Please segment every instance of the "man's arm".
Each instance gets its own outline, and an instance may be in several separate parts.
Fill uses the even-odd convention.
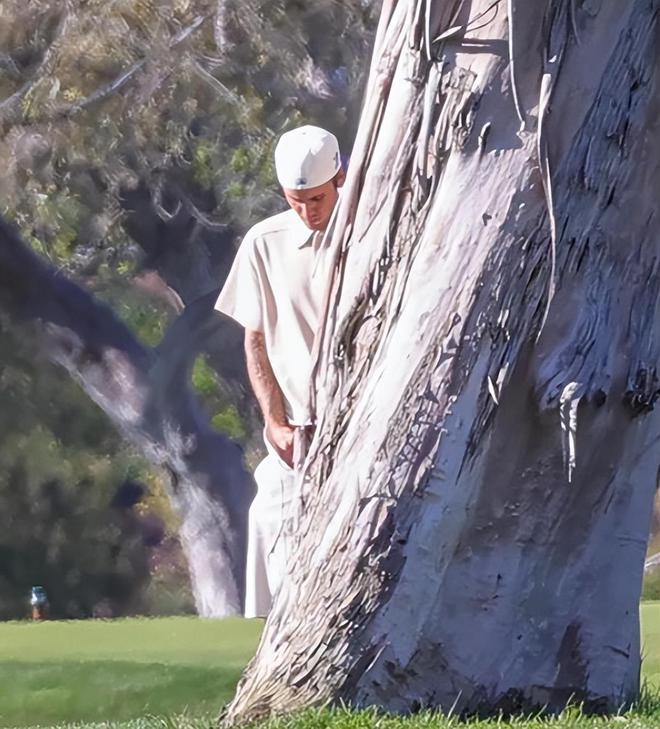
[[[265,420],[266,436],[280,456],[289,466],[293,464],[293,436],[294,430],[288,423],[285,410],[283,394],[275,377],[267,354],[264,333],[246,328],[245,335],[245,349],[249,379]]]

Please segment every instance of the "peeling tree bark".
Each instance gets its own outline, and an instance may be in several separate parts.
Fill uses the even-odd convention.
[[[170,499],[181,520],[179,535],[188,563],[197,610],[203,617],[220,617],[242,613],[247,515],[253,492],[252,479],[243,468],[241,448],[212,429],[189,388],[191,363],[215,324],[211,311],[216,292],[189,305],[172,325],[156,352],[142,346],[112,312],[40,259],[22,243],[14,230],[0,219],[0,305],[14,317],[39,324],[45,349],[50,359],[63,366],[106,413],[127,438],[153,462],[164,467],[171,474]]]
[[[227,725],[314,704],[342,701],[408,713],[426,705],[468,711],[563,706],[570,697],[607,710],[637,696],[640,668],[638,602],[659,457],[658,364],[660,349],[660,236],[657,219],[660,139],[658,0],[528,0],[414,0],[385,4],[352,166],[332,238],[338,263],[318,368],[320,425],[309,456],[296,522],[297,546],[259,647],[226,714]]]

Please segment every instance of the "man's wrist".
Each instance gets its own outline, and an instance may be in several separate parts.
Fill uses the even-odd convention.
[[[287,420],[285,416],[281,415],[282,416],[274,415],[270,415],[265,417],[265,422],[266,426],[271,428],[276,427],[283,427],[289,425]]]

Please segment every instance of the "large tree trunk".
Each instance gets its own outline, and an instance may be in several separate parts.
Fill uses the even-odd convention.
[[[570,697],[607,710],[636,696],[639,686],[638,602],[659,453],[660,419],[653,407],[658,397],[660,246],[656,209],[660,178],[658,1],[480,0],[385,1],[368,93],[346,190],[332,239],[341,252],[318,370],[320,423],[307,466],[297,518],[297,546],[256,654],[226,715],[229,723],[317,703],[342,701],[406,712],[428,705],[463,711],[563,706]]]
[[[156,352],[142,346],[112,312],[29,250],[10,226],[0,220],[0,304],[15,317],[40,324],[44,347],[50,359],[63,365],[133,444],[139,447],[149,459],[167,469],[171,477],[170,497],[181,520],[180,537],[189,568],[197,611],[204,617],[220,617],[242,613],[247,515],[253,492],[252,478],[244,470],[240,448],[212,429],[193,396],[189,385],[192,360],[214,327],[212,311],[215,292],[189,305],[172,325]]]

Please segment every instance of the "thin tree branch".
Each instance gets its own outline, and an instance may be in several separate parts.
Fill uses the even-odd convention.
[[[109,83],[96,90],[85,98],[69,104],[57,106],[51,113],[44,113],[31,118],[32,121],[41,122],[53,121],[63,118],[69,118],[95,104],[107,99],[129,84],[146,64],[150,58],[146,57],[141,59],[125,70]],[[168,49],[173,50],[178,47],[208,19],[209,15],[200,15],[188,26],[175,35],[168,44]],[[21,99],[30,89],[21,92]],[[36,79],[31,86],[35,85],[40,79]],[[5,103],[9,102],[14,97],[10,97]],[[0,120],[2,110],[0,105]],[[13,123],[19,123],[18,119]]]
[[[235,94],[225,85],[216,78],[208,71],[195,59],[191,59],[191,68],[199,78],[205,82],[215,90],[220,96],[236,105],[240,104],[240,98]]]

